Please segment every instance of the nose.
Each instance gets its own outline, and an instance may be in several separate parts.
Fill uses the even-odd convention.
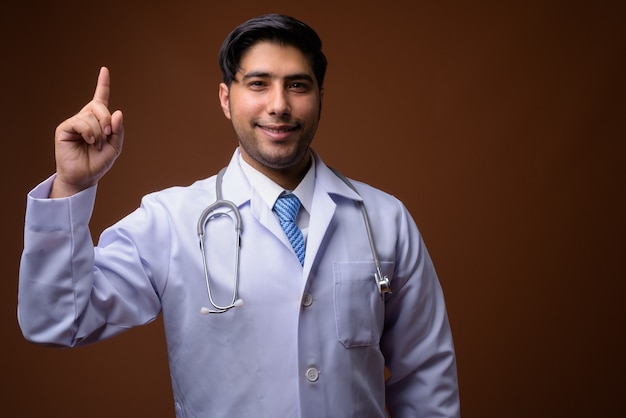
[[[290,114],[290,106],[288,96],[286,91],[282,86],[274,85],[269,92],[267,98],[267,109],[268,113],[272,115],[283,116]]]

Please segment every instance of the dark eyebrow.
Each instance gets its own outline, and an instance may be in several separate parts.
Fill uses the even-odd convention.
[[[304,73],[300,74],[296,74],[287,76],[286,79],[290,81],[303,80],[313,83],[314,81],[313,77],[311,75]]]
[[[253,71],[242,76],[241,82],[254,78],[272,78],[271,74],[267,72],[257,71]],[[304,73],[300,74],[294,74],[286,76],[285,79],[288,81],[301,80],[305,80],[313,83],[313,79],[311,75]]]
[[[270,74],[266,72],[257,71],[255,72],[251,72],[244,75],[243,75],[241,80],[244,81],[253,78],[271,78]]]

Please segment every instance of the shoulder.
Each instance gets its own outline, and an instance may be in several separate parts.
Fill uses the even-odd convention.
[[[317,154],[314,154],[316,159],[316,181],[318,185],[322,187],[331,195],[344,198],[348,200],[363,200],[367,206],[380,207],[381,210],[403,207],[402,203],[394,196],[380,189],[361,181],[350,178],[339,170],[326,165]]]
[[[196,181],[189,185],[183,186],[177,185],[149,193],[143,196],[142,201],[142,206],[160,206],[169,209],[173,209],[185,207],[193,207],[197,205],[206,205],[215,199],[215,175],[207,178]]]
[[[362,181],[350,178],[346,178],[352,185],[367,207],[374,211],[383,211],[387,213],[394,212],[404,212],[406,209],[403,203],[395,196],[383,190]]]

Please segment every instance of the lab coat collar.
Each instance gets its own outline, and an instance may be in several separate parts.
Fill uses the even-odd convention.
[[[324,163],[316,152],[312,151],[315,160],[316,168],[316,175],[317,185],[323,187],[329,195],[337,195],[357,201],[362,201],[361,196],[350,187],[341,179]]]
[[[239,163],[240,152],[238,147],[233,154],[223,178],[222,190],[224,199],[229,200],[236,204],[239,207],[250,200],[252,195],[252,188]]]

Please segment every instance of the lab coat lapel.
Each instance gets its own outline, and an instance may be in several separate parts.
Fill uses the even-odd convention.
[[[312,266],[315,261],[322,246],[332,220],[335,215],[336,205],[332,195],[336,195],[355,200],[362,200],[360,196],[335,175],[321,160],[318,155],[314,152],[314,156],[316,165],[316,179],[313,202],[309,224],[309,235],[307,240],[304,270],[305,277],[308,277]]]
[[[313,204],[309,221],[309,231],[306,246],[306,253],[304,267],[304,271],[305,277],[307,277],[316,258],[331,221],[335,212],[336,204],[324,189],[320,187],[317,182],[314,192]]]
[[[291,249],[292,247],[286,235],[274,213],[267,205],[256,191],[252,190],[252,197],[250,202],[252,215],[257,219],[260,224],[268,230],[282,242],[287,247]]]

